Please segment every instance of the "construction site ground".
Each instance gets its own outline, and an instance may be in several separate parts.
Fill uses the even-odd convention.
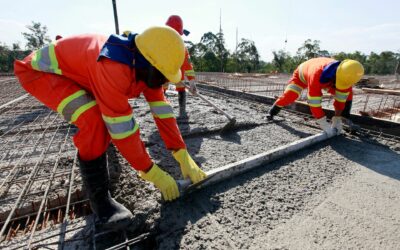
[[[359,249],[398,249],[400,245],[400,166],[400,140],[365,133],[361,136],[346,134],[329,140],[204,189],[196,191],[174,202],[163,202],[159,191],[149,183],[139,179],[136,173],[112,146],[109,150],[109,169],[113,179],[112,192],[115,198],[133,212],[135,219],[128,231],[99,233],[95,228],[90,212],[81,212],[63,224],[52,220],[52,226],[39,225],[31,238],[32,247],[55,249],[60,248],[60,238],[64,241],[62,249],[94,248],[101,249],[112,247],[130,239],[149,233],[130,249]],[[227,123],[227,119],[197,97],[188,96],[187,109],[189,118],[177,120],[190,153],[196,162],[205,170],[220,167],[321,132],[315,122],[308,116],[287,111],[282,111],[273,123],[264,119],[269,106],[213,93],[202,92],[213,102],[237,118],[238,123],[230,133],[222,135],[218,132]],[[81,187],[79,171],[73,169],[75,150],[69,137],[76,130],[31,97],[0,109],[0,144],[2,148],[0,182],[6,179],[11,167],[17,164],[21,169],[8,186],[7,195],[0,198],[1,212],[6,216],[13,206],[25,180],[41,156],[44,160],[34,181],[26,192],[34,193],[20,203],[20,207],[28,206],[33,201],[41,201],[46,179],[57,159],[61,162],[60,172],[75,173],[74,188],[68,189],[71,180],[67,175],[57,175],[50,188],[49,196],[65,197],[68,190],[79,194]],[[151,156],[157,164],[177,179],[182,179],[179,167],[169,151],[165,147],[154,124],[149,108],[143,98],[131,100],[135,118],[140,126],[142,138]],[[2,91],[1,105],[25,94],[14,78],[0,78],[0,82],[9,92]],[[17,249],[26,247],[32,229],[16,232],[14,236],[0,243],[0,248]],[[176,114],[178,114],[177,93],[169,90],[167,94]],[[49,145],[49,150],[40,155],[31,153],[34,147],[44,148]],[[62,230],[67,231],[62,238],[58,235]],[[38,178],[43,171],[44,178]],[[20,161],[21,153],[25,157]]]

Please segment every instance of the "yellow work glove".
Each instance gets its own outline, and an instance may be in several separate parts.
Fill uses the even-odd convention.
[[[181,149],[173,153],[173,157],[179,162],[182,174],[185,179],[190,178],[193,184],[194,184],[206,178],[206,173],[201,170],[198,166],[193,160],[186,149]]]
[[[139,176],[145,180],[146,180],[153,183],[161,192],[165,201],[171,201],[179,197],[180,194],[178,188],[176,181],[166,172],[162,170],[155,164],[154,163],[150,170],[146,173],[142,171],[139,171]]]

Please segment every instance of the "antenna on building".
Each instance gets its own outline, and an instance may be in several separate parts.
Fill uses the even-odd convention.
[[[221,19],[222,15],[222,10],[220,7],[220,24],[219,31],[222,35],[222,17]]]
[[[220,42],[219,40],[220,60],[220,66],[221,68],[220,67],[221,72],[224,72],[223,65],[223,53],[222,49],[223,43],[222,24],[222,10],[220,7],[220,23],[219,36]]]

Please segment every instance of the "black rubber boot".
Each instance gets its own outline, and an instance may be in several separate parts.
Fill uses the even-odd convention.
[[[186,91],[179,91],[178,94],[179,111],[179,117],[187,117],[186,108]]]
[[[360,130],[361,128],[359,125],[355,124],[351,121],[350,116],[352,105],[352,101],[346,101],[344,110],[342,111],[341,116],[344,118],[343,123],[349,127],[350,131],[351,132],[355,132]]]
[[[345,106],[345,107],[342,112],[341,115],[343,117],[347,119],[351,118],[350,117],[350,114],[352,106],[352,101],[346,101]]]
[[[279,113],[282,108],[277,106],[274,104],[269,111],[267,115],[267,119],[269,120],[273,120],[273,117]]]
[[[131,212],[121,204],[114,200],[111,196],[109,190],[109,175],[107,167],[107,162],[106,155],[105,153],[97,159],[90,161],[84,161],[79,159],[81,175],[85,189],[89,199],[92,210],[96,215],[101,228],[105,229],[118,230],[127,227],[132,222],[133,216]]]

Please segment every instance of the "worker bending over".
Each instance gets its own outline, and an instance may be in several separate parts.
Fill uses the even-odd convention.
[[[181,81],[176,84],[176,90],[178,93],[179,113],[179,117],[187,117],[186,108],[186,91],[184,81],[186,80],[185,77],[190,81],[190,90],[192,93],[197,91],[196,86],[194,82],[195,78],[195,73],[192,64],[190,60],[190,56],[185,46],[185,57],[181,69],[182,74]],[[181,36],[184,34],[187,36],[190,32],[184,29],[183,28],[183,22],[180,16],[176,15],[171,15],[166,22],[166,25],[176,30]],[[169,83],[163,84],[164,91],[168,90]]]
[[[139,170],[139,176],[155,185],[161,192],[165,200],[173,200],[179,196],[177,184],[171,176],[159,168],[150,158],[140,137],[139,126],[135,120],[128,99],[143,94],[150,107],[153,117],[167,148],[172,151],[173,157],[179,162],[183,176],[195,183],[205,178],[205,174],[192,159],[187,150],[179,130],[171,107],[163,95],[162,85],[168,80],[172,82],[179,82],[181,78],[180,68],[184,60],[185,50],[183,41],[175,30],[166,27],[152,27],[139,34],[131,34],[127,37],[112,35],[108,38],[101,35],[78,35],[59,39],[41,49],[34,52],[21,61],[15,61],[15,73],[24,89],[50,108],[56,111],[68,121],[78,127],[78,131],[73,138],[74,143],[78,150],[79,165],[83,182],[89,197],[91,208],[104,228],[117,229],[127,226],[133,217],[131,212],[112,198],[109,191],[109,179],[107,165],[106,150],[111,140],[134,169]]]
[[[334,128],[340,133],[342,130],[342,117],[346,118],[345,121],[352,125],[351,121],[349,120],[352,103],[352,87],[360,80],[364,73],[364,68],[358,61],[347,59],[342,61],[338,61],[330,58],[314,58],[300,64],[293,74],[282,96],[280,96],[269,111],[267,118],[271,121],[274,116],[278,114],[282,107],[286,106],[294,102],[299,96],[304,88],[308,88],[307,98],[312,114],[317,120],[318,123],[325,132],[330,133],[334,133]],[[322,92],[323,89],[327,90],[330,94],[334,95],[335,101],[334,100],[335,115],[332,119],[332,125],[328,123],[324,112],[321,105],[323,93]]]

